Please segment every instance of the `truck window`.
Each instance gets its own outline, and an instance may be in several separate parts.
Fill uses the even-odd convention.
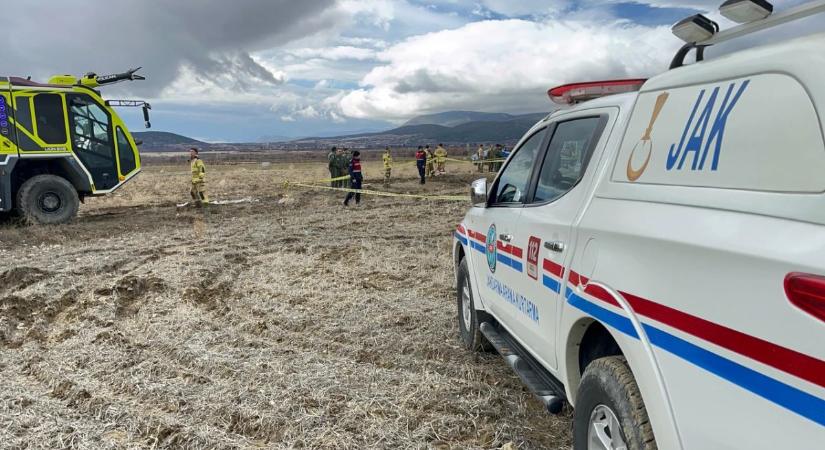
[[[47,144],[65,144],[67,140],[66,133],[64,108],[61,96],[57,94],[39,94],[34,97],[34,102],[37,131],[38,136]]]
[[[533,203],[542,203],[554,201],[567,193],[580,181],[586,169],[592,154],[597,132],[601,121],[601,117],[589,117],[558,123],[543,161],[534,197]]]
[[[16,113],[14,118],[20,126],[31,132],[33,129],[31,115],[31,97],[25,97],[15,96],[15,99],[17,107]]]
[[[132,172],[136,167],[134,152],[124,132],[121,127],[117,127],[117,143],[121,174],[125,176]]]
[[[109,113],[89,96],[84,94],[71,94],[66,97],[69,105],[69,117],[72,145],[75,153],[92,176],[96,189],[108,189],[116,185],[118,181],[115,150],[111,120]]]
[[[493,190],[495,193],[491,200],[491,204],[500,203],[524,203],[529,183],[532,174],[534,162],[539,149],[545,135],[545,128],[534,134],[519,147],[506,166],[499,177],[498,181]]]

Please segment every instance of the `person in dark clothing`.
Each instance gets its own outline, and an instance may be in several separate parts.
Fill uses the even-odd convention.
[[[419,146],[417,151],[415,155],[416,159],[416,164],[420,178],[420,184],[425,184],[425,169],[427,161],[427,154],[424,150],[422,146]]]
[[[360,151],[354,151],[350,160],[348,168],[350,179],[350,189],[360,190],[362,187],[363,176],[362,178],[362,170],[360,160]],[[360,192],[349,192],[343,202],[344,206],[349,206],[349,202],[354,196],[356,205],[360,204],[361,196]]]

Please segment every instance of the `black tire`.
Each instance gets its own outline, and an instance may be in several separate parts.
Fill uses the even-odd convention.
[[[459,333],[465,348],[472,351],[489,351],[493,348],[480,331],[480,318],[485,319],[488,317],[484,312],[476,310],[471,286],[471,283],[466,258],[461,260],[458,268],[456,292],[457,292],[457,307],[459,327]],[[469,305],[469,322],[465,319],[464,306],[464,295],[466,294]]]
[[[657,447],[650,422],[638,387],[624,356],[613,356],[595,360],[588,365],[579,386],[574,414],[574,450],[588,450],[590,433],[599,427],[591,427],[591,416],[597,420],[609,417],[604,415],[606,406],[616,418],[614,429],[619,429],[622,439],[628,450],[656,450]]]
[[[16,206],[25,222],[32,224],[60,224],[68,222],[76,216],[79,208],[79,197],[75,189],[68,181],[61,177],[53,175],[37,175],[24,182],[17,193],[17,202]]]

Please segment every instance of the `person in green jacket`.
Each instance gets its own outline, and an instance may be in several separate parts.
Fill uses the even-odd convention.
[[[351,157],[349,153],[349,149],[345,148],[343,150],[339,150],[338,160],[337,161],[338,173],[339,173],[338,177],[342,177],[348,175],[348,168],[350,161]],[[349,187],[349,180],[347,179],[337,181],[337,188],[345,188]]]
[[[333,146],[328,154],[328,168],[331,180],[340,176],[338,172],[338,162],[337,164],[338,152],[337,147]],[[333,187],[337,187],[337,181],[331,181],[330,186]]]

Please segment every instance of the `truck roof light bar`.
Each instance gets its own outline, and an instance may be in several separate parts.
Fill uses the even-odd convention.
[[[774,6],[766,0],[727,0],[721,5],[720,10],[721,15],[730,20],[737,23],[742,24],[748,23],[764,19],[772,14]]]
[[[816,0],[798,6],[769,16],[764,19],[749,23],[737,26],[733,28],[721,31],[706,41],[698,43],[705,45],[713,45],[777,26],[793,21],[805,18],[815,14],[825,12],[825,0]]]
[[[672,28],[672,33],[677,37],[688,43],[694,43],[707,40],[719,31],[719,24],[700,14],[697,14],[677,22]]]
[[[565,105],[569,105],[609,95],[638,91],[647,80],[645,79],[625,79],[621,80],[612,80],[588,82],[567,84],[552,88],[548,91],[548,95],[554,103]]]
[[[693,49],[697,50],[697,61],[703,61],[704,48],[717,44],[728,41],[787,23],[793,21],[802,19],[825,11],[825,0],[815,0],[775,14],[768,15],[764,19],[752,21],[726,30],[720,31],[703,40],[687,42],[675,56],[669,69],[673,69],[683,66],[685,57]],[[680,24],[693,18],[693,16],[678,23],[674,26],[674,35],[676,27]],[[735,2],[729,1],[724,3],[722,7]]]

